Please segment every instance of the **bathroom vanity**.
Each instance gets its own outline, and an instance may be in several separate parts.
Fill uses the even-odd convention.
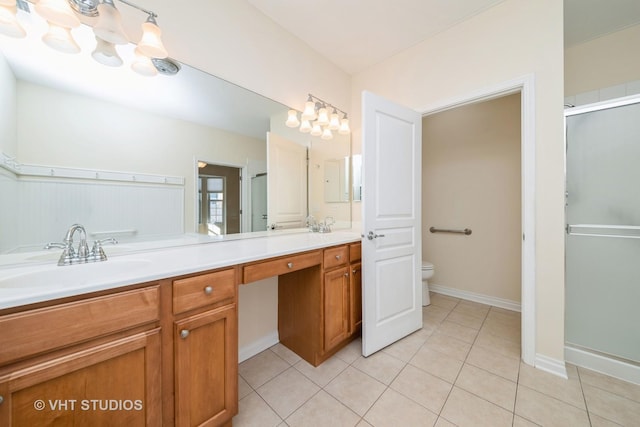
[[[360,235],[352,232],[338,232],[328,234],[303,233],[189,246],[123,256],[95,265],[57,267],[43,266],[0,270],[0,425],[98,425],[229,425],[238,408],[237,372],[238,355],[238,287],[266,277],[278,276],[278,326],[281,342],[316,366],[358,335],[361,318],[360,262]],[[30,276],[36,286],[47,276],[51,286],[28,287]],[[120,266],[136,266],[127,273]]]

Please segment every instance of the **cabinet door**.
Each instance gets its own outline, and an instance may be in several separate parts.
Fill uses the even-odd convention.
[[[3,398],[0,408],[0,426],[161,426],[161,382],[160,378],[161,364],[161,343],[159,329],[111,341],[64,356],[20,369],[0,378],[0,394]]]
[[[360,328],[362,321],[362,280],[361,263],[351,264],[349,296],[350,308],[350,327],[349,331],[351,335],[354,333]]]
[[[339,269],[325,273],[324,278],[324,348],[325,352],[330,350],[348,337],[349,333],[349,271],[347,266]]]
[[[237,313],[235,303],[223,307],[186,318],[175,322],[175,386],[176,426],[220,425],[230,420],[237,412],[237,368],[238,364],[237,323]]]

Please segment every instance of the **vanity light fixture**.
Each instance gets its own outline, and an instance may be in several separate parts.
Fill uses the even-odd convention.
[[[17,7],[30,14],[29,2],[33,4],[36,13],[47,21],[50,30],[42,37],[43,42],[52,48],[65,53],[80,53],[80,47],[73,38],[71,29],[78,27],[82,22],[92,28],[96,38],[96,46],[91,55],[96,61],[104,65],[115,67],[121,66],[123,62],[116,49],[115,45],[129,44],[129,39],[122,24],[122,17],[113,0],[0,0],[0,34],[16,37],[25,37],[26,33],[16,14]],[[142,36],[135,49],[136,58],[131,66],[133,70],[143,75],[157,75],[159,70],[163,74],[176,74],[162,72],[152,60],[157,59],[168,59],[168,53],[161,40],[161,31],[156,20],[158,15],[154,12],[136,5],[127,0],[116,0],[149,15],[142,25]],[[176,72],[181,68],[176,63]]]
[[[349,122],[347,117],[347,113],[328,103],[310,94],[309,94],[303,110],[299,119],[297,111],[293,109],[289,110],[287,119],[285,123],[288,127],[299,127],[300,132],[309,133],[314,136],[320,136],[324,140],[329,140],[333,138],[333,131],[338,131],[339,134],[345,135],[350,133]],[[342,119],[339,117],[342,112]],[[327,113],[331,110],[331,114]]]

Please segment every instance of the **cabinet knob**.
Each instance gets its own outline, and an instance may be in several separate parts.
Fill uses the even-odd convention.
[[[347,277],[350,275],[347,273],[345,273],[344,276]]]
[[[336,260],[340,260],[341,259],[341,255],[337,255],[335,256]]]
[[[4,400],[3,396],[1,394],[0,396],[0,404],[2,404]]]
[[[352,271],[354,274],[357,273],[358,270],[357,269],[353,269]]]
[[[213,287],[211,286],[206,286],[204,289],[204,293],[207,295],[211,295],[213,291]]]
[[[184,329],[180,331],[180,336],[182,339],[186,339],[189,336],[190,332],[189,330]]]
[[[293,269],[293,264],[294,263],[291,262],[287,263],[287,267],[291,269],[292,267]]]

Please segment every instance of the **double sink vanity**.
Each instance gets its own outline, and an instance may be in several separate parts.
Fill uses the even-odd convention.
[[[238,411],[238,303],[238,286],[274,276],[278,276],[278,330],[280,342],[316,367],[359,334],[361,319],[361,234],[350,231],[339,231],[325,234],[304,232],[290,233],[277,232],[213,243],[200,243],[113,256],[108,261],[58,267],[53,263],[17,266],[0,269],[0,425],[101,425],[154,426],[231,425],[232,418]]]

